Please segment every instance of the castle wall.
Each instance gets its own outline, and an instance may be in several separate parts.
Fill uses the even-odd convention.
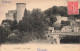
[[[6,19],[9,20],[14,20],[16,18],[15,13],[16,15],[16,10],[9,10],[7,14],[6,12]]]

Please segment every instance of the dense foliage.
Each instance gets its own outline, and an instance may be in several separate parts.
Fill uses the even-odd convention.
[[[0,26],[0,43],[3,43],[7,41],[8,36],[10,33],[10,31],[5,29],[6,28],[4,28]]]
[[[42,11],[41,13],[41,10],[37,9],[32,9],[34,10],[30,13],[28,13],[28,11],[25,9],[23,20],[22,19],[19,23],[19,31],[28,32],[29,36],[34,36],[35,34],[35,38],[40,39],[38,38],[43,38],[44,37],[44,33],[46,29],[47,31],[47,23],[45,23],[45,15]],[[28,14],[27,16],[27,12]]]

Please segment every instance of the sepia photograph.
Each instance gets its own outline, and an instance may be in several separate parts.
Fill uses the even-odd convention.
[[[0,0],[0,51],[80,51],[80,0]]]

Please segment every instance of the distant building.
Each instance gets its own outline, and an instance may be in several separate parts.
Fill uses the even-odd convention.
[[[77,19],[74,21],[79,22],[80,22],[80,19]]]
[[[16,10],[9,10],[7,14],[6,12],[6,19],[9,20],[13,20],[11,21],[16,20],[17,20],[18,23],[21,19],[22,21],[23,14],[24,16],[24,11],[26,7],[26,3],[17,3],[16,6],[17,7]]]
[[[16,10],[10,10],[10,12],[9,10],[7,14],[6,12],[6,19],[9,20],[13,20],[11,21],[16,20]]]
[[[76,27],[73,28],[74,32],[79,32],[79,27],[74,26]]]
[[[18,23],[21,19],[22,21],[23,14],[24,16],[24,11],[26,7],[26,3],[18,3],[16,4],[17,10],[17,21]]]
[[[61,30],[55,30],[54,33],[61,33]]]
[[[70,25],[71,27],[78,26],[78,23],[74,20],[73,19],[70,23]]]
[[[64,26],[61,31],[62,32],[72,32],[72,28],[69,26]]]
[[[79,32],[79,27],[80,29],[79,23],[74,20],[72,21],[71,21],[70,25],[72,28],[74,33],[75,32]]]

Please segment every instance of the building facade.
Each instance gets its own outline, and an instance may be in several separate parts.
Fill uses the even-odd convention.
[[[16,8],[17,12],[17,21],[18,23],[21,19],[22,21],[23,14],[24,16],[24,11],[26,7],[26,3],[18,3],[16,4],[17,10]]]
[[[16,6],[16,10],[9,10],[7,14],[6,12],[6,19],[9,20],[13,20],[11,21],[17,20],[18,23],[21,19],[22,21],[23,14],[24,16],[24,11],[26,7],[26,3],[17,3]]]
[[[9,20],[13,20],[11,21],[16,20],[16,10],[9,10],[7,14],[6,12],[6,19]]]
[[[69,32],[72,32],[72,28],[69,26],[64,26],[61,31],[62,32],[67,32],[65,33]]]

